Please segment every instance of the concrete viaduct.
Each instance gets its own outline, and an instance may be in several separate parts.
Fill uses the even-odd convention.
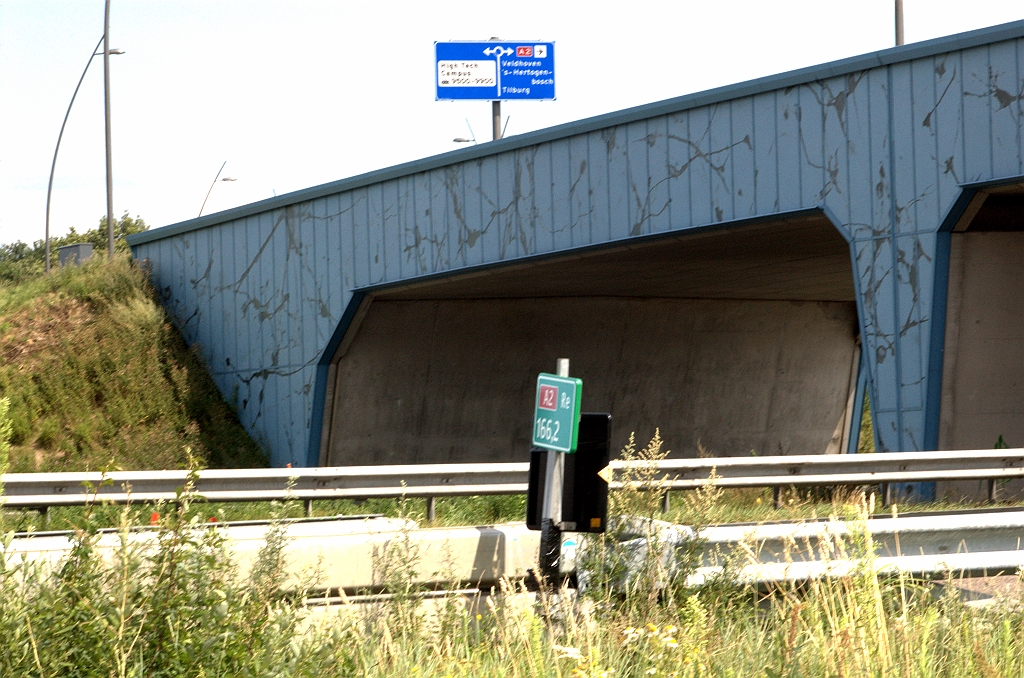
[[[130,237],[135,258],[146,261],[170,315],[190,344],[197,344],[216,383],[275,465],[526,460],[535,375],[567,356],[584,384],[584,410],[613,412],[616,447],[634,430],[642,441],[659,427],[674,454],[695,455],[698,445],[717,455],[844,452],[855,449],[863,394],[868,391],[880,451],[989,448],[1001,434],[1011,444],[1024,445],[1024,22],[1015,22],[694,94],[481,145],[285,195]]]

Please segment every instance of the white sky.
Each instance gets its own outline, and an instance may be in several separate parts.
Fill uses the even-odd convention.
[[[658,100],[889,47],[893,44],[893,0],[782,0],[465,2],[188,0],[112,0],[110,45],[127,53],[111,59],[115,215],[128,211],[157,227],[195,217],[221,162],[228,161],[223,174],[238,181],[216,183],[204,214],[457,148],[452,138],[468,136],[467,117],[478,140],[490,139],[489,102],[435,102],[432,47],[435,40],[540,40],[557,42],[557,101],[503,103],[512,135]],[[43,239],[47,181],[58,132],[77,80],[103,30],[103,0],[7,0],[0,4],[0,243]],[[72,110],[57,162],[51,210],[52,235],[94,227],[105,212],[102,59],[95,58]],[[907,43],[1024,18],[1023,0],[905,0]]]

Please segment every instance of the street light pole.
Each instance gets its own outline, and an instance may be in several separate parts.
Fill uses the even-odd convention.
[[[105,0],[104,30],[103,43],[104,87],[105,129],[106,163],[106,197],[107,221],[108,261],[114,257],[114,235],[112,185],[112,158],[111,135],[110,86],[109,59],[110,54],[109,43],[109,20],[110,0]]]
[[[45,236],[45,272],[49,274],[50,268],[50,209],[52,188],[56,162],[62,138],[70,112],[78,92],[90,65],[104,39],[101,37],[100,41],[96,45],[77,84],[67,110],[59,133],[51,166],[51,170],[48,185],[46,205]]]
[[[897,46],[904,45],[904,13],[903,0],[895,0],[895,41]]]
[[[227,160],[224,162],[218,171],[207,193],[197,218],[201,216],[213,188],[218,180],[225,182],[232,182],[236,180],[231,177],[225,177],[220,179],[220,175],[226,165]]]

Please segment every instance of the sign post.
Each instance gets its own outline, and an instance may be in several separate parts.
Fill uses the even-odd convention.
[[[489,41],[435,42],[435,100],[492,100],[493,140],[502,137],[500,107],[501,100],[555,100],[554,42],[529,41],[508,42],[493,40]]]
[[[557,375],[541,374],[538,378],[532,436],[534,446],[547,449],[546,459],[543,503],[541,513],[541,534],[539,560],[539,569],[544,578],[550,581],[556,581],[559,573],[559,559],[561,547],[562,491],[564,480],[565,454],[575,451],[578,440],[582,380],[569,378],[569,359],[557,359]]]

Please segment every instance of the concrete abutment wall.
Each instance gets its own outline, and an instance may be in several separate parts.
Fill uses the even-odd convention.
[[[553,370],[556,357],[570,357],[573,375],[584,380],[583,410],[613,413],[613,446],[620,449],[634,430],[641,447],[658,428],[673,456],[696,456],[700,447],[714,455],[814,454],[844,450],[858,360],[857,323],[849,248],[833,227],[821,216],[673,239],[632,250],[609,251],[588,257],[549,261],[525,271],[491,273],[411,291],[385,290],[374,297],[336,362],[325,424],[321,463],[332,465],[528,460],[536,373]]]

